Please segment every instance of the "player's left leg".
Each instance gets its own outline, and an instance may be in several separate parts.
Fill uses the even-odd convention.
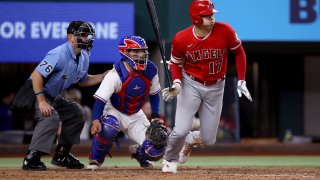
[[[204,96],[203,101],[201,104],[198,112],[200,121],[200,131],[194,131],[189,133],[186,138],[186,142],[179,154],[179,163],[183,164],[186,162],[191,154],[193,147],[209,145],[214,144],[216,140],[216,136],[218,129],[220,118],[222,107],[224,88],[225,81],[221,81],[213,86],[207,88],[207,91],[211,91],[212,93],[206,92],[207,96]]]
[[[192,131],[187,135],[185,143],[182,149],[179,154],[179,162],[180,164],[184,164],[188,159],[191,154],[194,147],[199,147],[197,146],[203,147],[204,145],[200,137],[200,131]]]
[[[200,129],[200,138],[202,142],[206,145],[210,145],[214,144],[216,140],[216,136],[218,129],[221,114],[223,102],[224,89],[225,81],[222,81],[212,86],[210,90],[213,93],[207,93],[211,95],[209,95],[205,97],[199,109],[199,117],[201,126]]]
[[[77,158],[70,153],[73,144],[80,144],[80,136],[82,129],[84,125],[84,112],[81,106],[77,103],[73,101],[65,100],[67,99],[61,97],[55,100],[54,107],[57,112],[58,112],[60,119],[62,123],[61,132],[58,140],[59,144],[57,145],[56,150],[51,162],[54,165],[62,167],[66,167],[72,169],[80,169],[84,168],[84,164],[80,162]]]

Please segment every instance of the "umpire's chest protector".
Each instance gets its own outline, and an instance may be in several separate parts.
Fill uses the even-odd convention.
[[[122,83],[121,89],[119,92],[115,93],[111,96],[111,102],[114,107],[121,112],[130,115],[138,112],[141,108],[145,100],[145,98],[149,93],[152,80],[157,73],[157,70],[154,64],[149,61],[146,70],[141,73],[137,74],[130,73],[125,67],[123,61],[119,61],[114,64],[114,69],[115,68],[119,76]]]

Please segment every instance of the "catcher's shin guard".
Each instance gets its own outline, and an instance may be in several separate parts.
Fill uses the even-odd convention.
[[[160,160],[163,156],[165,151],[165,146],[163,145],[155,145],[148,140],[145,140],[142,145],[142,149],[143,148],[145,153],[148,160],[152,161],[156,161]]]
[[[151,169],[153,168],[153,164],[148,160],[147,161],[147,156],[145,152],[145,148],[144,150],[143,146],[139,146],[138,144],[134,145],[129,146],[129,150],[132,154],[131,153],[131,157],[135,159],[139,162],[140,166],[141,167],[147,169]]]
[[[98,136],[94,136],[92,140],[92,150],[89,159],[91,160],[95,160],[101,164],[103,163],[106,155],[112,147],[113,146],[113,142],[107,142],[102,139],[102,138],[97,135]]]
[[[106,155],[112,147],[114,141],[119,131],[119,122],[114,116],[108,115],[104,117],[103,117],[101,121],[101,126],[102,130],[95,136],[93,137],[92,144],[92,151],[89,159],[91,160],[95,160],[102,164]]]

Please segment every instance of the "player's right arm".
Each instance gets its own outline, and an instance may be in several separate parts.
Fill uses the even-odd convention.
[[[102,116],[104,107],[106,103],[103,101],[99,99],[96,99],[95,103],[94,103],[92,116],[93,122],[92,120],[91,134],[94,135],[95,135],[101,131],[101,126],[100,119]]]
[[[32,73],[31,76],[34,93],[36,94],[37,100],[39,104],[39,108],[41,113],[45,117],[51,116],[52,112],[55,109],[49,104],[48,104],[45,98],[44,93],[44,79],[50,75],[53,71],[53,70],[58,68],[59,60],[59,54],[57,53],[53,50],[48,53],[44,59],[39,64],[36,68]]]
[[[172,84],[171,90],[168,88],[163,89],[162,92],[163,99],[166,101],[173,99],[174,97],[178,95],[181,89],[182,75],[182,70],[183,58],[182,51],[179,50],[179,44],[177,36],[175,36],[174,40],[173,38],[172,46],[170,64],[170,70],[173,81],[173,86]]]
[[[52,112],[54,109],[51,105],[47,103],[45,97],[43,93],[43,84],[44,80],[43,76],[38,72],[40,71],[34,70],[32,74],[31,75],[34,92],[35,92],[37,100],[39,104],[39,107],[40,111],[44,117],[46,117],[51,116]]]
[[[96,100],[93,107],[92,117],[92,121],[91,134],[95,135],[101,131],[101,125],[100,120],[103,115],[103,111],[106,104],[108,100],[109,100],[113,93],[118,92],[121,88],[121,81],[115,69],[111,69],[109,73],[107,73],[103,80],[98,89],[94,95],[94,97]]]

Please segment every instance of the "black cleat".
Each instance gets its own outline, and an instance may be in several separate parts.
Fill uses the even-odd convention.
[[[45,171],[46,169],[46,167],[44,163],[40,161],[40,160],[42,153],[39,151],[33,149],[29,149],[24,159],[22,169],[25,170],[41,171]]]
[[[61,167],[66,167],[70,169],[82,169],[84,168],[84,164],[83,164],[76,158],[70,153],[66,154],[66,155],[62,153],[64,152],[59,151],[55,153],[51,162],[51,164]]]

